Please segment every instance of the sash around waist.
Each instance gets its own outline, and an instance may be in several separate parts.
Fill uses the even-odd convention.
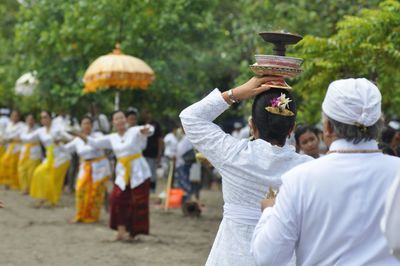
[[[223,213],[224,218],[227,218],[237,223],[249,225],[256,226],[260,218],[262,213],[260,209],[260,208],[239,205],[237,204],[225,203],[224,206],[224,215]]]
[[[131,162],[140,158],[143,156],[141,152],[139,153],[138,153],[121,157],[117,158],[118,163],[120,163],[124,169],[125,171],[123,178],[125,185],[129,183],[130,179],[131,169]]]

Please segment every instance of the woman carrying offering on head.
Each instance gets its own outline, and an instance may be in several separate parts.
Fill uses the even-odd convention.
[[[224,215],[207,261],[206,265],[255,265],[255,261],[250,253],[250,243],[254,229],[261,215],[260,202],[265,196],[270,187],[277,190],[281,184],[281,175],[295,166],[313,159],[309,156],[297,154],[294,147],[290,145],[285,145],[286,140],[294,128],[296,115],[296,105],[290,92],[282,89],[271,89],[265,82],[277,79],[273,77],[253,77],[243,85],[223,93],[216,89],[203,99],[182,111],[180,117],[188,139],[192,142],[195,148],[199,150],[218,171],[222,177],[224,205]],[[255,140],[251,141],[244,139],[239,140],[226,133],[218,126],[212,122],[235,102],[242,101],[254,97],[250,124]]]

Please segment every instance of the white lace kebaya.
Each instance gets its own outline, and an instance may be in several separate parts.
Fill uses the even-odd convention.
[[[219,90],[215,89],[207,97],[183,110],[180,115],[181,121],[187,137],[192,143],[210,162],[218,171],[222,177],[224,205],[224,216],[221,223],[206,265],[231,266],[255,265],[255,261],[250,253],[250,242],[255,226],[261,215],[260,202],[264,197],[270,185],[277,190],[281,184],[281,175],[292,168],[304,162],[312,160],[309,156],[297,154],[293,146],[287,145],[281,147],[272,145],[261,139],[250,141],[246,139],[239,140],[226,133],[217,125],[211,122],[230,107],[223,98]]]

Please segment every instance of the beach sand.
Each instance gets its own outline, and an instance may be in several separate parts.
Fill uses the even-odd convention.
[[[60,203],[56,208],[46,208],[36,209],[32,207],[34,201],[27,196],[23,196],[19,192],[0,188],[0,199],[6,207],[0,210],[0,265],[18,266],[23,265],[50,265],[54,266],[89,265],[103,266],[124,265],[136,266],[147,265],[170,265],[179,266],[204,265],[216,234],[222,215],[222,194],[219,189],[205,190],[201,191],[201,203],[205,204],[201,218],[184,217],[180,209],[170,210],[166,212],[152,201],[150,219],[151,219],[150,236],[139,236],[133,243],[124,243],[111,241],[115,238],[115,231],[110,230],[107,225],[109,215],[103,210],[100,222],[93,224],[68,224],[74,215],[74,195],[64,193]]]

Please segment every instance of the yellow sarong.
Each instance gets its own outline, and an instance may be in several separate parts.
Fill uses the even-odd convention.
[[[107,176],[93,183],[92,168],[92,163],[100,161],[106,158],[105,157],[101,157],[93,160],[80,162],[83,166],[83,175],[79,177],[76,186],[76,211],[75,220],[78,221],[88,223],[95,222],[99,220],[101,209],[103,204],[106,187],[106,183],[109,177]]]
[[[5,146],[4,145],[0,143],[0,158],[4,155],[5,151]]]
[[[131,162],[143,156],[142,153],[137,153],[135,154],[122,157],[121,157],[117,159],[119,163],[123,166],[124,170],[125,170],[124,177],[123,176],[126,185],[128,185],[130,182],[131,166]]]
[[[39,145],[39,143],[25,143],[23,149],[24,147],[24,154],[22,154],[18,164],[18,176],[19,180],[20,188],[23,192],[29,189],[33,173],[37,166],[40,164],[41,160],[39,159],[30,159],[30,156],[31,148],[37,145]]]
[[[0,163],[1,174],[0,180],[0,184],[8,185],[9,186],[13,189],[19,189],[18,171],[19,151],[18,152],[14,152],[15,146],[19,144],[19,142],[10,142],[8,146],[6,151],[1,158]]]
[[[60,198],[65,177],[71,161],[66,161],[61,165],[57,167],[54,166],[54,145],[49,145],[46,150],[47,160],[38,166],[35,170],[32,178],[30,190],[30,195],[34,198],[47,200],[49,202],[53,205],[57,204]]]

